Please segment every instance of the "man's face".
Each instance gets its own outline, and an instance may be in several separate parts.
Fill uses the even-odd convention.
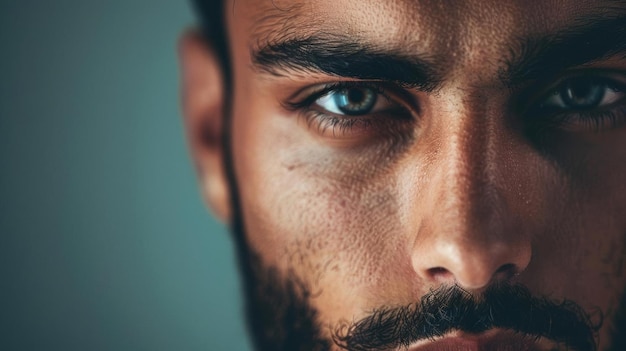
[[[621,1],[560,1],[258,0],[238,0],[225,6],[232,67],[232,96],[230,118],[230,160],[238,194],[236,214],[244,230],[245,245],[258,256],[263,267],[276,271],[281,282],[298,282],[300,298],[314,314],[308,314],[321,337],[329,341],[357,328],[351,323],[388,318],[379,311],[415,313],[438,291],[460,291],[478,306],[493,289],[507,296],[518,287],[526,288],[537,303],[576,305],[586,314],[571,313],[601,329],[594,335],[602,350],[612,343],[615,316],[625,289],[626,178],[626,4]],[[550,349],[557,346],[549,325],[529,339],[512,334],[523,323],[561,322],[558,311],[542,320],[521,308],[510,311],[510,329],[499,323],[474,330],[454,325],[439,337],[406,339],[415,350]],[[446,317],[452,302],[435,298]],[[475,312],[470,326],[490,313]],[[389,319],[392,331],[402,318]],[[381,344],[380,349],[400,347],[400,344]]]

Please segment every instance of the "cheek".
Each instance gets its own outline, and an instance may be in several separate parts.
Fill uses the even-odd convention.
[[[623,142],[626,138],[625,132],[615,132],[600,134],[583,142],[578,138],[575,144],[562,139],[564,149],[553,151],[554,158],[561,160],[559,166],[567,179],[566,186],[558,191],[547,192],[544,199],[550,194],[554,197],[545,231],[538,237],[535,246],[533,267],[529,267],[529,274],[535,277],[542,277],[534,282],[534,289],[555,296],[561,296],[575,301],[590,311],[599,309],[604,313],[606,322],[610,323],[626,286],[626,216],[626,189],[623,178],[626,173],[626,163],[616,160],[626,160],[626,149]]]
[[[593,271],[604,272],[606,282],[604,288],[623,289],[623,264],[625,251],[626,219],[626,183],[623,178],[626,173],[626,163],[617,160],[626,160],[626,151],[623,140],[626,140],[626,132],[621,132],[604,135],[601,143],[596,143],[593,139],[583,145],[576,153],[580,160],[577,164],[581,165],[576,177],[572,177],[572,188],[576,189],[573,203],[578,204],[575,208],[578,212],[578,236],[584,251],[582,257],[587,259],[587,265],[580,267],[585,271]]]
[[[325,146],[309,134],[303,126],[290,119],[273,118],[263,126],[251,127],[235,132],[235,149],[236,169],[249,244],[260,253],[268,265],[278,267],[281,271],[296,273],[314,292],[324,290],[324,295],[320,299],[332,296],[332,305],[358,296],[365,301],[371,300],[370,293],[384,295],[381,289],[365,289],[388,282],[404,280],[392,278],[410,268],[407,240],[399,226],[398,190],[393,170],[402,146],[393,141],[370,148],[350,151]],[[272,131],[266,136],[258,130]]]
[[[600,291],[623,291],[626,284],[625,264],[624,259],[626,255],[626,202],[626,189],[624,185],[624,175],[626,175],[626,164],[602,160],[602,156],[598,155],[596,159],[590,162],[589,172],[585,174],[585,186],[581,184],[581,189],[586,189],[581,196],[581,231],[580,235],[583,248],[586,248],[584,255],[585,262],[581,264],[581,271],[586,272],[594,271],[598,272],[599,278],[596,288]],[[613,306],[618,303],[619,296],[615,296],[612,302]],[[626,161],[626,151],[623,156]]]

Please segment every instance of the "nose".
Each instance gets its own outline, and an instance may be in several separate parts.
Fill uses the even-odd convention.
[[[511,147],[500,147],[497,134],[487,134],[476,130],[461,136],[453,135],[437,150],[438,157],[430,167],[429,180],[422,190],[426,201],[420,201],[420,218],[411,253],[412,266],[417,275],[431,284],[456,284],[467,290],[480,290],[497,281],[507,281],[523,272],[529,264],[532,256],[530,235],[527,224],[520,214],[519,207],[519,176],[505,169],[519,150]],[[458,130],[463,130],[465,126],[459,126]]]
[[[504,282],[510,280],[524,271],[530,262],[531,254],[530,245],[520,240],[514,241],[508,241],[504,238],[507,233],[483,232],[476,226],[473,231],[461,230],[446,232],[433,228],[429,234],[422,230],[419,234],[420,240],[416,241],[413,252],[412,263],[415,270],[421,278],[434,284],[455,284],[467,290],[480,290],[495,282]]]

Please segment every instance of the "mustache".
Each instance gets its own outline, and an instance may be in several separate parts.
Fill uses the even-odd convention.
[[[413,343],[423,340],[432,340],[453,331],[458,331],[476,334],[495,328],[505,329],[519,334],[537,339],[543,337],[574,350],[583,351],[593,351],[597,349],[595,337],[602,324],[602,313],[598,311],[599,321],[594,324],[590,315],[574,302],[566,300],[556,302],[543,297],[534,297],[527,288],[521,285],[498,284],[491,287],[477,297],[457,286],[444,286],[430,292],[421,298],[419,303],[397,308],[383,308],[375,311],[369,316],[352,324],[344,323],[338,326],[333,334],[333,341],[341,348],[353,351],[369,351],[394,349],[400,347],[408,348]]]

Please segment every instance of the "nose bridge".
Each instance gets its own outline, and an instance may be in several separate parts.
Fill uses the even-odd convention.
[[[413,262],[415,268],[424,278],[454,282],[468,289],[478,289],[488,284],[495,278],[505,278],[521,271],[528,265],[530,258],[530,247],[517,232],[515,217],[507,205],[507,196],[500,189],[504,181],[500,167],[507,166],[498,160],[507,159],[507,148],[503,144],[505,129],[501,121],[488,114],[488,104],[480,99],[470,102],[454,104],[455,108],[445,112],[447,116],[442,116],[441,130],[438,157],[433,168],[429,190],[432,207],[425,217],[416,238]]]
[[[498,180],[497,149],[496,142],[498,127],[494,125],[494,121],[487,115],[485,99],[479,99],[469,102],[456,104],[454,108],[441,120],[447,120],[447,126],[443,132],[443,138],[440,163],[436,169],[439,174],[434,177],[441,182],[435,189],[437,196],[436,202],[448,209],[448,215],[454,219],[450,224],[459,225],[463,227],[471,227],[484,224],[492,220],[493,211],[497,211],[496,204],[497,196],[496,184]]]

